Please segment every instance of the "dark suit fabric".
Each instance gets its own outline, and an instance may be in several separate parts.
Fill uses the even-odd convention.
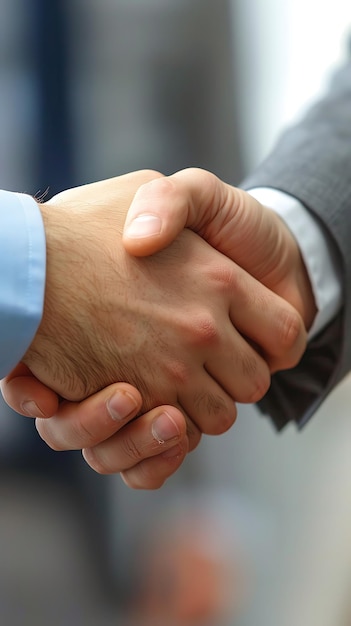
[[[286,130],[269,156],[255,172],[243,182],[244,188],[269,187],[283,191],[297,198],[317,218],[336,244],[342,270],[343,296],[343,308],[337,318],[309,344],[307,351],[296,368],[274,375],[270,390],[260,404],[262,411],[269,414],[279,429],[292,419],[300,426],[304,425],[325,398],[351,369],[351,58],[335,75],[326,96],[313,106],[300,122]]]

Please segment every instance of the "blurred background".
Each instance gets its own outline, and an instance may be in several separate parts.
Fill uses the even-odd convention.
[[[0,436],[0,555],[0,621],[3,626],[79,625],[164,626],[351,626],[351,456],[350,381],[345,381],[300,434],[291,426],[278,436],[267,418],[262,418],[254,407],[241,407],[235,428],[219,438],[206,438],[177,474],[158,492],[132,492],[116,477],[99,477],[85,466],[79,453],[53,453],[40,442],[32,423],[1,405]],[[110,0],[0,0],[0,187],[49,197],[61,189],[142,168],[155,168],[167,173],[189,166],[205,167],[234,185],[268,153],[282,127],[296,118],[323,91],[332,70],[347,54],[351,15],[348,1],[320,2],[314,0]]]

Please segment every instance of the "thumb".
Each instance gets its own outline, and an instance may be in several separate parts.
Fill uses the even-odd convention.
[[[155,179],[140,186],[136,193],[127,213],[123,235],[123,242],[125,249],[133,256],[147,256],[159,251],[170,245],[188,224],[189,220],[189,214],[193,200],[193,194],[197,195],[199,190],[190,177],[182,176],[186,170],[172,176]]]
[[[123,240],[126,251],[135,256],[146,256],[161,250],[171,243],[185,227],[192,229],[217,250],[229,258],[270,289],[288,301],[301,313],[307,328],[311,325],[316,311],[314,297],[307,271],[303,262],[297,242],[286,225],[274,211],[262,205],[248,193],[225,183],[207,171],[192,168],[180,171],[171,176],[157,179],[142,185],[135,196],[129,210],[125,226]]]
[[[140,186],[134,197],[129,209],[124,227],[123,242],[126,249],[130,254],[137,256],[145,256],[157,252],[171,244],[186,226],[190,228],[205,238],[211,245],[216,246],[212,238],[215,233],[214,229],[207,230],[205,226],[212,222],[222,210],[227,194],[227,189],[232,189],[209,172],[195,168],[189,168],[178,172],[168,177],[158,178]]]
[[[282,223],[273,212],[263,206],[246,192],[225,183],[209,172],[191,167],[176,173],[171,176],[157,179],[142,185],[137,192],[130,206],[125,225],[123,238],[124,246],[129,253],[136,256],[146,256],[161,250],[170,244],[186,226],[190,228],[206,240],[209,244],[234,261],[259,280],[263,280],[277,266],[281,239],[279,235]]]

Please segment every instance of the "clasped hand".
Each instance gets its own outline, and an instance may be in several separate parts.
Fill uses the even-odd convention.
[[[221,434],[236,421],[236,402],[258,402],[268,390],[272,372],[296,366],[306,346],[306,330],[314,316],[314,300],[296,242],[277,216],[244,193],[202,170],[185,170],[167,178],[155,172],[138,172],[63,192],[41,207],[46,231],[48,258],[44,315],[39,330],[22,363],[1,383],[6,401],[20,413],[35,416],[39,434],[53,449],[83,449],[83,456],[92,468],[102,473],[120,472],[128,486],[143,488],[158,488],[180,465],[188,451],[197,446],[202,433]]]

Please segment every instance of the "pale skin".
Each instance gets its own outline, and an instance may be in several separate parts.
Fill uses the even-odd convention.
[[[221,271],[233,281],[213,293],[216,299],[225,297],[226,292],[235,290],[236,302],[244,303],[244,322],[227,297],[225,310],[240,331],[234,338],[250,337],[250,343],[260,346],[260,355],[255,356],[262,379],[273,371],[295,366],[304,351],[306,337],[301,322],[308,328],[315,314],[314,301],[306,272],[296,242],[279,218],[243,192],[225,184],[209,173],[198,170],[186,170],[165,179],[156,173],[135,173],[132,186],[130,177],[125,190],[126,209],[139,188],[130,207],[124,234],[124,244],[129,253],[140,256],[150,254],[167,246],[186,226],[197,232],[211,244],[246,270],[243,274],[236,268],[233,280],[233,268],[225,265],[221,256],[214,257],[215,251],[211,249],[210,268],[205,276],[206,286],[204,303],[209,297],[213,266],[220,264]],[[188,451],[197,445],[201,432],[223,432],[234,421],[236,413],[233,400],[254,402],[268,387],[261,382],[259,392],[243,385],[245,376],[242,369],[240,381],[234,374],[232,356],[225,351],[218,353],[216,366],[221,371],[220,363],[223,358],[223,372],[230,372],[230,377],[216,373],[216,378],[227,391],[221,392],[229,412],[206,415],[197,416],[192,405],[179,402],[186,377],[180,379],[180,390],[176,396],[165,397],[166,402],[176,405],[155,408],[128,424],[126,423],[140,412],[141,400],[137,390],[118,382],[79,404],[65,402],[58,407],[57,395],[34,378],[24,364],[3,381],[3,392],[9,404],[23,413],[43,416],[36,421],[39,432],[46,442],[55,449],[82,448],[84,457],[93,468],[103,473],[120,472],[125,481],[132,487],[152,488],[160,486],[180,465]],[[198,273],[207,264],[207,249],[199,248],[200,240],[194,239],[191,246],[182,248],[182,255],[176,259],[177,273],[185,256]],[[112,419],[105,399],[116,391],[134,401],[134,408],[120,420]],[[168,425],[166,432],[173,433],[169,440],[155,437],[154,422],[161,415]],[[144,231],[130,231],[131,219],[140,216]],[[110,194],[114,184],[104,180],[97,192],[101,203],[102,185],[110,184]],[[35,401],[39,410],[28,411],[28,400]],[[286,331],[286,319],[296,335],[292,338]],[[165,276],[168,280],[173,264],[169,262]],[[290,307],[286,308],[286,300],[296,308],[301,317]],[[196,383],[196,375],[190,379],[191,390]],[[187,269],[182,276],[182,282],[189,278]],[[264,285],[285,299],[275,297]],[[185,326],[180,326],[180,338],[184,335]],[[41,379],[53,386],[40,371]],[[262,281],[263,285],[253,280],[249,274]],[[197,278],[192,285],[192,292],[197,286]],[[149,180],[140,182],[141,176],[146,176]],[[73,196],[66,196],[66,201],[73,201]],[[91,203],[92,189],[90,185],[89,198]],[[65,194],[79,193],[73,189]],[[180,407],[187,418],[186,425]],[[27,364],[33,369],[29,356]],[[161,260],[158,255],[152,262]],[[156,232],[151,231],[156,224]]]

